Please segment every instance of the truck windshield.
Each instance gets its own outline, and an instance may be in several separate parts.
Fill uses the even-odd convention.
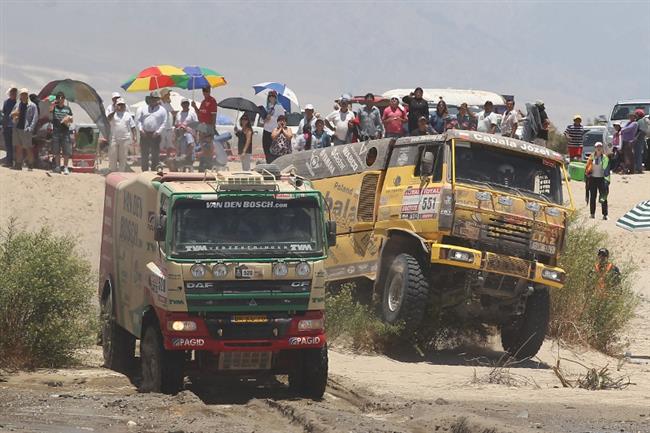
[[[562,177],[560,168],[557,162],[539,157],[503,150],[491,146],[463,141],[456,141],[455,146],[455,174],[456,182],[471,184],[506,191],[513,195],[525,196],[557,204],[562,204]]]
[[[181,258],[245,258],[310,257],[322,255],[322,223],[319,203],[315,197],[298,197],[291,195],[286,198],[279,198],[272,196],[220,197],[212,201],[187,199],[177,200],[173,210],[173,230],[172,255]]]

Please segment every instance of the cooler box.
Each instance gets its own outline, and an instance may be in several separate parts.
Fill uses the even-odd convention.
[[[569,175],[572,180],[579,181],[584,181],[585,175],[585,171],[586,163],[577,161],[569,162]]]
[[[99,136],[99,132],[94,125],[80,125],[77,130],[77,134],[76,147],[71,158],[73,172],[86,173],[91,173],[95,171]]]

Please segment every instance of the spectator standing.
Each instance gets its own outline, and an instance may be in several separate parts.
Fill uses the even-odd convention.
[[[173,138],[175,117],[177,113],[173,108],[171,104],[171,91],[167,88],[160,89],[161,101],[161,105],[167,112],[167,120],[161,136],[161,149],[166,149],[168,153],[169,150],[174,148],[174,140]]]
[[[278,157],[292,153],[292,147],[291,142],[293,135],[291,129],[286,126],[286,117],[282,115],[277,118],[277,126],[271,134],[272,142],[269,152],[271,157],[269,163],[273,162]]]
[[[314,107],[311,103],[304,106],[304,114],[303,118],[299,123],[297,131],[303,131],[305,126],[310,126],[311,131],[315,131],[315,123],[317,118],[314,114]]]
[[[550,126],[550,121],[547,113],[545,109],[545,105],[543,101],[539,100],[534,104],[537,108],[539,116],[540,127],[538,128],[536,136],[533,142],[538,145],[546,147],[548,139],[548,134]]]
[[[378,108],[374,105],[375,99],[374,94],[370,93],[367,93],[364,98],[365,102],[364,106],[358,112],[360,140],[369,140],[382,138],[384,134],[384,127],[381,114]]]
[[[19,101],[15,105],[11,115],[14,125],[12,133],[12,143],[14,147],[14,155],[15,163],[13,168],[17,170],[22,170],[23,160],[23,155],[26,153],[28,169],[30,172],[33,168],[34,160],[32,136],[35,130],[38,119],[38,111],[36,105],[29,100],[29,90],[23,87],[18,93],[19,97]]]
[[[272,162],[275,158],[270,151],[270,149],[273,144],[272,134],[278,125],[278,118],[285,115],[285,109],[277,100],[277,92],[273,90],[268,91],[266,105],[264,109],[263,135],[262,139],[263,149],[267,163]]]
[[[196,112],[192,110],[189,110],[190,104],[190,100],[184,97],[181,101],[181,111],[177,113],[175,120],[175,132],[177,145],[180,155],[186,157],[190,154],[195,142],[194,133],[194,129],[198,124],[198,118]]]
[[[3,104],[3,118],[2,122],[4,143],[5,143],[6,157],[3,165],[6,167],[13,167],[14,156],[12,138],[14,124],[11,117],[11,114],[17,102],[17,88],[11,87],[7,92],[8,97]]]
[[[613,172],[619,173],[621,161],[621,126],[619,122],[614,122],[613,125],[614,130],[612,138],[611,166]]]
[[[506,102],[506,110],[502,117],[501,126],[501,135],[507,137],[516,138],[516,133],[518,125],[518,114],[515,108],[515,103],[513,99],[508,99]]]
[[[252,149],[252,143],[253,131],[250,120],[247,114],[245,112],[240,118],[239,123],[241,129],[235,127],[235,133],[238,138],[238,151],[243,171],[250,171]]]
[[[450,120],[448,112],[447,105],[441,97],[436,106],[436,110],[430,115],[430,123],[434,133],[443,133],[447,128],[447,126]]]
[[[475,131],[477,127],[477,119],[475,114],[470,111],[466,102],[463,102],[459,107],[459,111],[457,115],[456,124],[456,128],[463,130],[471,130]]]
[[[121,98],[121,94],[118,92],[113,92],[111,96],[111,103],[107,105],[105,109],[105,113],[107,117],[116,110],[117,100]]]
[[[582,154],[582,148],[585,131],[584,127],[580,124],[582,120],[580,115],[576,114],[573,118],[573,124],[568,125],[564,131],[564,135],[567,140],[569,156],[572,159],[580,159]]]
[[[635,136],[634,149],[634,172],[637,174],[643,174],[643,159],[646,143],[645,141],[648,127],[645,117],[645,112],[641,109],[636,109],[635,111],[637,127],[637,131]]]
[[[594,148],[594,152],[588,159],[585,169],[585,173],[589,178],[589,195],[590,217],[595,219],[596,203],[596,197],[597,193],[601,204],[603,221],[608,219],[608,198],[610,179],[610,167],[609,158],[604,154],[602,142],[596,142]]]
[[[385,108],[382,118],[386,137],[393,138],[398,138],[403,136],[404,128],[404,124],[408,122],[406,112],[399,104],[399,100],[397,96],[393,96],[390,100],[389,106]]]
[[[329,147],[331,144],[331,138],[329,134],[324,131],[325,124],[323,119],[317,119],[315,123],[315,130],[312,135],[312,148],[315,149]]]
[[[167,112],[164,108],[160,106],[160,95],[158,91],[152,91],[147,102],[147,107],[142,107],[136,116],[136,124],[140,134],[141,168],[143,172],[152,169],[156,169],[159,163],[161,135],[166,125],[167,117]]]
[[[199,107],[193,100],[191,104],[195,111],[196,111],[199,122],[197,129],[198,132],[207,136],[211,139],[215,135],[216,129],[215,130],[217,113],[217,102],[215,98],[211,96],[211,87],[203,87],[202,92],[204,98]]]
[[[422,116],[418,121],[418,128],[414,131],[412,131],[410,135],[413,136],[431,135],[434,134],[434,131],[431,126],[430,126],[428,117]]]
[[[423,97],[423,90],[421,87],[417,87],[412,94],[403,97],[402,101],[408,105],[408,127],[409,133],[412,133],[418,129],[419,125],[419,117],[429,117],[429,111],[428,102]]]
[[[334,145],[339,145],[351,142],[352,129],[354,126],[355,115],[349,108],[349,102],[350,98],[349,95],[343,95],[339,101],[339,109],[329,114],[325,120],[325,124],[330,130],[334,131],[333,142]]]
[[[71,108],[65,104],[65,96],[63,92],[57,92],[56,99],[50,106],[50,112],[52,124],[52,145],[54,172],[59,173],[63,172],[64,176],[69,174],[68,164],[69,159],[72,154],[72,144],[70,138],[70,126],[73,121],[73,114]],[[63,167],[60,166],[60,154],[63,153]]]
[[[494,107],[492,101],[486,101],[484,104],[484,110],[479,113],[477,117],[477,132],[489,133],[494,134],[497,128],[498,118],[497,114],[493,110]]]
[[[126,108],[126,103],[123,98],[118,98],[115,105],[115,109],[107,116],[111,127],[111,140],[108,151],[109,163],[109,170],[112,172],[116,171],[125,172],[127,169],[127,157],[129,148],[136,142],[136,123],[131,113]]]
[[[637,136],[638,130],[637,115],[633,112],[629,114],[629,122],[621,130],[623,162],[623,170],[624,174],[634,174],[634,169],[635,158],[634,151],[634,147]]]

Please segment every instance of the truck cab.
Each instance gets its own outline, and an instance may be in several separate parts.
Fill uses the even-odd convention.
[[[414,332],[429,318],[433,309],[452,309],[460,318],[500,326],[505,349],[521,357],[533,356],[542,344],[549,317],[549,287],[562,288],[565,272],[556,265],[563,246],[568,215],[572,209],[572,200],[565,201],[563,185],[568,180],[561,155],[548,149],[514,139],[471,131],[450,130],[445,134],[370,141],[309,151],[283,157],[275,161],[281,167],[312,179],[315,187],[323,193],[338,226],[337,241],[326,263],[329,284],[353,280],[360,287],[372,287],[374,299],[381,304],[384,319],[390,323],[405,322],[406,332]]]
[[[184,377],[211,374],[288,374],[291,388],[304,395],[317,398],[323,395],[327,378],[327,347],[324,329],[325,263],[329,244],[336,237],[326,235],[332,226],[325,218],[323,197],[305,179],[264,170],[259,172],[188,174],[171,173],[113,174],[107,176],[99,292],[102,311],[102,339],[106,366],[123,371],[133,359],[135,339],[140,339],[143,381],[142,390],[173,393],[182,387]]]

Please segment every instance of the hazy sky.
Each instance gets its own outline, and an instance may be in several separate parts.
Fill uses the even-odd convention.
[[[634,1],[379,1],[222,1],[58,1],[0,0],[0,84],[4,90],[10,83],[39,91],[49,80],[69,77],[81,79],[94,86],[105,100],[132,74],[154,64],[201,65],[220,71],[230,83],[213,91],[217,99],[232,96],[253,97],[251,85],[261,81],[285,81],[297,94],[302,104],[313,103],[319,112],[330,112],[333,99],[345,91],[360,95],[368,91],[380,93],[393,88],[432,87],[472,88],[514,95],[519,104],[543,98],[553,122],[561,126],[567,123],[575,112],[587,117],[607,113],[618,99],[650,97],[650,0]],[[129,103],[142,99],[143,94],[128,94]]]

